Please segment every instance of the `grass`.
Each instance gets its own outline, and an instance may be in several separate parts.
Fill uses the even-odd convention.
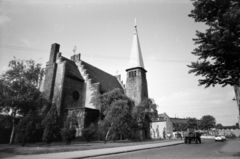
[[[107,142],[109,143],[105,144],[101,141],[85,142],[79,141],[75,141],[70,144],[72,145],[65,145],[63,142],[53,143],[49,146],[48,147],[45,143],[25,144],[27,145],[23,147],[22,148],[20,144],[10,145],[5,144],[0,145],[0,152],[10,153],[17,154],[25,155],[38,154],[54,153],[59,152],[78,151],[107,148],[120,147],[127,146],[140,145],[152,143],[161,142],[167,142],[170,140],[158,140],[138,141],[134,141],[124,140],[126,141]]]

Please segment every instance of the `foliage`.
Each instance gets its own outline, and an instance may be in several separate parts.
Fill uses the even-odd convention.
[[[71,142],[71,141],[75,139],[76,135],[76,128],[78,125],[77,118],[73,113],[69,115],[64,123],[64,126],[62,130],[61,129],[61,134],[63,139],[68,146]]]
[[[123,134],[124,136],[128,136],[133,122],[132,111],[134,105],[133,101],[128,98],[123,92],[122,90],[118,89],[114,89],[114,90],[107,92],[100,96],[100,109],[103,116],[103,118],[99,120],[98,125],[99,130],[105,135],[105,142],[107,142],[109,136],[115,136],[118,134]]]
[[[199,80],[199,85],[205,85],[205,87],[214,86],[217,84],[224,86],[229,85],[239,85],[240,75],[240,53],[239,55],[240,49],[240,1],[236,0],[192,0],[193,2],[194,8],[189,16],[195,19],[195,22],[201,22],[205,23],[208,28],[205,32],[196,31],[197,38],[193,39],[198,46],[191,54],[198,56],[197,62],[193,62],[189,65],[190,69],[189,73],[194,73],[198,76],[200,75],[205,78]]]
[[[4,115],[0,114],[0,137],[1,135],[0,140],[0,144],[7,143],[9,143],[10,136],[12,127],[12,117],[9,115]]]
[[[1,75],[0,79],[1,91],[0,97],[1,101],[0,103],[1,111],[7,114],[11,112],[21,115],[25,116],[29,111],[31,109],[35,109],[42,105],[43,100],[44,102],[43,97],[41,93],[38,89],[41,83],[43,74],[44,72],[42,68],[41,69],[41,64],[35,64],[34,60],[30,60],[22,61],[24,60],[19,60],[15,59],[9,62],[9,65],[10,69]]]
[[[157,118],[158,116],[157,106],[158,107],[155,103],[153,103],[151,99],[147,98],[148,99],[143,100],[138,106],[134,107],[134,111],[133,113],[135,120],[138,124],[142,126],[142,128],[146,127],[146,122],[149,122]]]
[[[25,146],[26,143],[32,140],[34,140],[35,135],[37,128],[37,122],[38,122],[37,118],[37,114],[31,111],[23,118],[22,118],[17,126],[17,134],[15,139],[17,142],[21,142],[22,146]]]
[[[239,129],[240,127],[239,128],[239,123],[234,124],[237,126],[235,127]]]
[[[195,118],[188,118],[186,126],[188,129],[197,129],[198,125],[197,123],[197,119]]]
[[[85,128],[82,132],[83,133],[83,137],[88,141],[86,142],[89,142],[97,132],[97,129],[95,125],[93,124],[95,123],[91,123],[89,127]]]
[[[216,124],[216,126],[217,129],[222,129],[223,127],[224,126],[220,123]]]
[[[36,111],[34,110],[40,109],[43,105],[47,103],[46,99],[38,89],[41,83],[44,71],[41,67],[41,64],[37,64],[32,60],[26,60],[26,61],[15,59],[9,62],[9,69],[0,76],[0,113],[9,114],[11,113],[12,119],[12,132],[11,139],[10,143],[13,143],[13,139],[15,127],[15,119],[16,115],[25,116],[31,110]]]
[[[42,122],[44,129],[42,140],[46,142],[48,145],[52,143],[54,141],[59,141],[61,137],[61,128],[62,122],[58,115],[57,111],[56,106],[57,105],[53,104],[50,109],[46,116],[45,117]]]
[[[206,115],[202,117],[201,120],[200,125],[202,129],[209,130],[210,128],[214,128],[216,123],[216,121],[214,117],[210,115]]]

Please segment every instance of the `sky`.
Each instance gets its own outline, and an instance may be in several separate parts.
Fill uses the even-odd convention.
[[[113,75],[120,74],[124,84],[126,80],[126,69],[128,69],[134,32],[135,18],[137,19],[138,32],[145,68],[147,71],[147,76],[149,97],[154,99],[158,107],[158,112],[162,113],[166,112],[170,117],[177,117],[181,118],[190,117],[194,117],[198,119],[205,115],[211,115],[216,118],[216,122],[225,125],[233,125],[237,124],[238,112],[236,101],[231,100],[235,97],[233,88],[229,86],[224,87],[218,86],[207,88],[203,86],[198,86],[198,80],[202,76],[194,76],[194,74],[187,74],[190,69],[186,66],[196,61],[197,57],[190,53],[197,47],[191,39],[196,38],[196,30],[203,31],[208,27],[201,23],[196,23],[188,15],[193,8],[193,6],[190,0],[70,0],[66,1],[62,0],[54,0],[50,1],[44,0],[0,0],[0,74],[4,73],[8,68],[8,62],[15,57],[22,60],[27,60],[32,59],[39,63],[44,67],[49,58],[51,44],[56,43],[60,44],[60,51],[62,55],[68,58],[73,55],[74,46],[77,47],[76,53],[81,53],[81,59]]]

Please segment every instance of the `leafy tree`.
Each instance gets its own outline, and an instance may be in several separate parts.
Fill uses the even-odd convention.
[[[89,142],[97,132],[97,129],[95,125],[93,124],[95,123],[91,123],[89,127],[85,128],[82,132],[83,133],[83,137],[88,141],[86,142]]]
[[[71,141],[75,139],[76,135],[76,128],[78,124],[77,119],[77,118],[73,113],[69,115],[64,123],[64,126],[62,130],[61,129],[61,134],[63,139],[66,143],[68,146],[71,142]]]
[[[208,130],[215,127],[216,121],[214,117],[210,115],[206,115],[202,117],[201,120],[200,125],[202,129],[207,130]]]
[[[15,127],[16,127],[15,121],[16,115],[25,116],[31,110],[36,110],[40,108],[44,104],[47,102],[42,94],[38,89],[41,84],[42,79],[44,71],[41,67],[41,64],[36,63],[32,60],[26,60],[26,61],[15,59],[9,62],[9,70],[8,70],[0,76],[0,112],[6,114],[12,115],[12,131],[10,141],[11,145],[14,140]]]
[[[188,72],[203,76],[205,78],[199,80],[199,84],[208,87],[211,85],[213,86],[219,84],[223,86],[230,85],[235,85],[239,83],[240,75],[240,53],[240,38],[240,2],[237,0],[193,0],[194,8],[189,16],[195,19],[195,22],[201,22],[205,23],[208,28],[205,32],[196,31],[197,38],[193,40],[199,46],[191,53],[199,57],[197,62],[193,62],[188,66],[192,69]]]
[[[138,106],[134,107],[133,113],[135,124],[134,122],[133,129],[136,131],[134,132],[144,129],[149,129],[149,122],[150,122],[158,117],[158,113],[157,108],[158,106],[151,101],[153,100],[146,98],[148,99],[143,100]]]
[[[217,129],[222,129],[223,127],[224,126],[220,123],[219,122],[216,126]]]
[[[0,114],[0,137],[1,135],[0,139],[0,143],[9,143],[9,140],[11,133],[12,121],[11,123],[12,119],[11,116],[7,115]]]
[[[240,127],[239,128],[239,123],[234,124],[237,126],[235,127],[239,129]]]
[[[105,144],[108,140],[110,135],[112,136],[116,136],[118,134],[122,134],[126,136],[128,136],[131,129],[131,126],[133,121],[132,114],[132,110],[134,105],[133,101],[128,98],[123,92],[122,90],[118,89],[114,89],[114,90],[107,92],[100,96],[100,109],[103,116],[102,117],[99,121],[98,124],[99,130],[103,133],[105,137],[104,136]]]
[[[61,137],[61,130],[62,122],[59,116],[58,115],[57,111],[56,106],[57,105],[53,104],[50,109],[46,116],[45,117],[42,122],[44,129],[42,140],[46,142],[49,146],[52,142],[56,141],[59,141]]]
[[[26,143],[34,139],[37,128],[37,114],[31,111],[25,116],[25,117],[21,119],[19,124],[17,126],[17,133],[16,138],[17,142],[21,142],[21,145],[24,146],[25,146]]]
[[[195,118],[188,118],[186,126],[188,129],[197,129],[198,125],[197,123],[197,119]]]
[[[195,22],[200,22],[205,23],[208,28],[205,32],[196,31],[197,38],[193,39],[198,46],[191,54],[198,56],[197,62],[193,62],[189,65],[190,69],[189,73],[194,73],[198,76],[200,75],[204,78],[199,80],[199,85],[205,85],[205,87],[214,86],[218,84],[222,86],[230,85],[234,87],[239,113],[240,115],[240,53],[239,55],[240,49],[240,0],[192,0],[193,2],[194,8],[189,15],[191,17],[195,19]],[[240,118],[239,123],[240,125]]]

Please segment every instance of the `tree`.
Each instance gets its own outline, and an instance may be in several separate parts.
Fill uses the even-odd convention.
[[[239,128],[239,123],[236,123],[235,125],[238,130],[240,127]]]
[[[194,73],[198,76],[200,75],[204,78],[199,80],[199,85],[205,85],[205,87],[214,86],[218,84],[222,86],[230,85],[234,87],[239,113],[240,116],[240,54],[239,55],[240,49],[240,0],[192,0],[193,2],[194,8],[189,15],[189,17],[195,18],[195,22],[201,22],[205,23],[208,28],[205,32],[196,31],[197,38],[193,39],[198,46],[191,54],[198,56],[198,62],[193,62],[189,65],[190,69],[189,73]],[[240,118],[239,123],[240,125]]]
[[[33,139],[37,129],[37,114],[31,111],[25,116],[25,117],[21,119],[19,124],[17,126],[17,131],[16,140],[21,143],[22,146],[25,146],[25,144]]]
[[[53,104],[50,109],[46,116],[45,117],[42,122],[44,129],[42,140],[46,142],[49,146],[53,141],[59,141],[61,137],[61,130],[62,122],[59,116],[58,115],[57,111],[56,106],[57,105]]]
[[[210,115],[206,115],[202,117],[201,120],[200,125],[202,129],[208,130],[215,127],[216,121],[214,117]]]
[[[216,126],[217,129],[222,129],[223,127],[224,126],[220,123],[216,124]]]
[[[88,125],[88,127],[83,129],[82,134],[83,132],[83,136],[87,141],[88,142],[89,142],[97,132],[97,129],[95,125],[93,124],[95,123],[91,123],[89,127]]]
[[[197,123],[197,119],[195,118],[188,118],[186,126],[188,129],[197,129],[198,125]]]
[[[78,124],[77,120],[77,116],[76,118],[75,114],[71,113],[73,114],[69,114],[69,115],[64,123],[64,126],[62,130],[61,129],[61,134],[63,139],[67,145],[71,144],[71,141],[75,139],[76,135],[76,128]]]
[[[105,137],[104,136],[105,144],[108,140],[110,135],[113,137],[119,135],[117,134],[122,134],[126,136],[128,136],[131,129],[131,126],[133,122],[132,114],[132,110],[134,106],[134,102],[127,97],[123,92],[122,90],[118,89],[114,89],[114,90],[107,92],[100,96],[100,108],[102,115],[102,119],[101,117],[98,123],[98,125],[99,130],[103,133]]]
[[[199,46],[191,53],[199,57],[197,62],[193,62],[188,66],[192,69],[188,73],[194,73],[197,75],[201,75],[206,78],[199,80],[199,84],[208,87],[211,85],[219,84],[223,86],[230,85],[235,85],[239,83],[240,77],[240,64],[239,66],[240,58],[240,37],[240,2],[236,0],[193,0],[194,8],[189,16],[195,19],[195,22],[202,22],[206,24],[208,28],[205,33],[197,31],[197,38],[193,40]]]
[[[43,106],[47,102],[42,94],[39,90],[44,72],[42,68],[41,69],[41,64],[36,63],[32,60],[27,60],[25,61],[14,58],[15,59],[9,62],[9,70],[8,70],[0,76],[0,112],[6,114],[10,114],[12,117],[12,131],[10,139],[10,143],[12,144],[14,140],[15,126],[16,126],[15,121],[16,115],[25,116],[31,110],[36,110]]]
[[[137,131],[145,129],[149,129],[149,122],[150,122],[158,117],[158,113],[157,108],[158,106],[154,103],[153,103],[151,99],[147,98],[148,99],[143,100],[138,106],[134,107],[133,114],[135,123],[134,126],[135,131]]]

